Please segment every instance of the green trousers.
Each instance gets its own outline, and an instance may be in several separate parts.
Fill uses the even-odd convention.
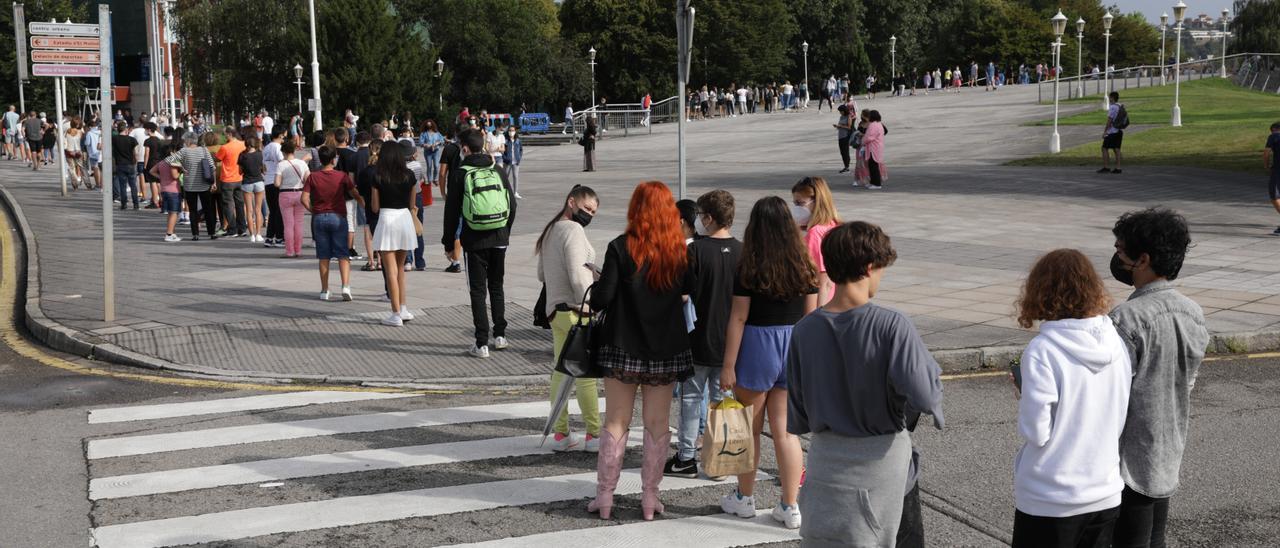
[[[599,437],[601,423],[598,405],[599,398],[597,384],[597,379],[590,378],[576,379],[558,372],[553,371],[551,379],[551,399],[556,394],[563,383],[569,380],[573,380],[577,398],[586,427],[586,432],[593,437]],[[574,312],[561,312],[557,311],[551,322],[553,337],[553,364],[557,362],[570,329],[574,323],[580,321],[580,316]],[[567,403],[561,411],[554,427],[554,433],[569,434],[568,417]]]

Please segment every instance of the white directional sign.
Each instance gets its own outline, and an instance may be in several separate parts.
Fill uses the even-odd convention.
[[[81,36],[100,36],[100,30],[98,25],[94,24],[54,23],[47,23],[31,22],[28,28],[30,34],[35,35]]]

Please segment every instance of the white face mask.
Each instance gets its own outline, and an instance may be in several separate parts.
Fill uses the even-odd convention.
[[[695,225],[695,229],[697,234],[705,236],[709,236],[711,233],[711,231],[707,225],[703,217],[699,216],[696,220]]]
[[[802,226],[807,226],[811,217],[811,211],[806,207],[792,204],[791,209],[791,213],[797,225]]]

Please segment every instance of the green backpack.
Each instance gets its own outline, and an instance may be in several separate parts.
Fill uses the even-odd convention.
[[[462,216],[471,230],[482,231],[506,228],[510,214],[510,202],[499,172],[493,165],[486,167],[462,166],[464,178]]]

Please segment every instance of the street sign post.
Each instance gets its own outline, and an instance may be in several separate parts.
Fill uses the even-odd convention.
[[[21,89],[23,81],[29,78],[27,67],[27,50],[25,37],[24,12],[24,5],[16,2],[13,6],[14,27],[17,51],[17,69],[19,81],[19,88]]]
[[[100,117],[103,128],[102,149],[102,174],[112,173],[113,165],[112,161],[111,140],[107,123],[110,119],[110,110],[112,102],[111,61],[110,41],[111,37],[111,12],[108,4],[99,4],[99,21],[102,29],[100,54],[103,62],[98,65],[100,84]],[[113,322],[115,318],[114,263],[114,237],[112,192],[105,190],[102,194],[103,220],[103,315],[105,322]]]

